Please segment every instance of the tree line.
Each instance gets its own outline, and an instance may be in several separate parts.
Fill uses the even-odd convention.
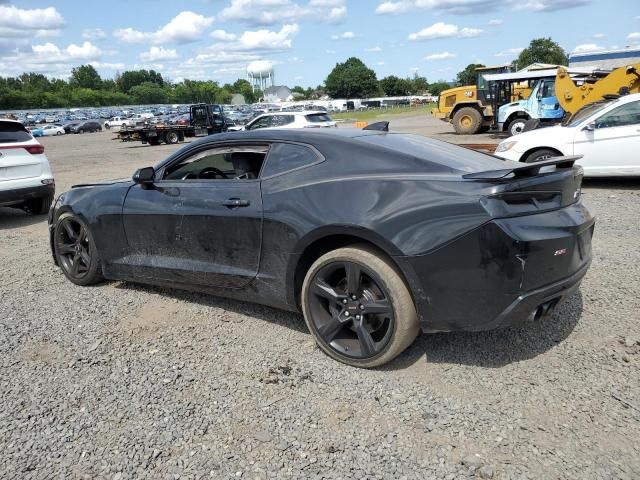
[[[116,75],[114,79],[102,79],[92,65],[83,65],[73,68],[69,80],[51,79],[36,73],[25,73],[17,77],[0,78],[0,109],[92,107],[139,104],[192,103],[200,102],[229,104],[234,93],[242,94],[249,104],[260,100],[262,92],[254,92],[249,82],[243,79],[222,85],[212,80],[205,81],[185,80],[175,83],[165,80],[160,73],[153,70],[141,70],[127,71]],[[438,95],[444,90],[452,87],[454,83],[441,80],[430,84],[425,77],[416,75],[406,78],[391,75],[378,80],[375,72],[355,56],[342,63],[337,63],[322,85],[313,88],[293,87],[292,92],[296,100],[319,99],[325,95],[334,98],[364,98],[381,96]],[[568,61],[567,55],[561,47],[550,38],[533,39],[513,63],[514,69],[522,68],[534,63],[544,63],[566,65]],[[475,69],[484,65],[472,63],[456,75],[455,85],[474,85],[476,80]]]
[[[127,71],[116,75],[114,79],[103,79],[92,65],[81,65],[73,69],[68,80],[58,79],[50,79],[44,75],[36,73],[25,73],[17,77],[0,77],[0,109],[60,108],[79,107],[95,107],[140,104],[193,103],[201,102],[212,103],[230,103],[233,94],[242,94],[247,102],[251,103],[258,100],[261,92],[254,92],[248,80],[240,79],[233,83],[221,85],[215,81],[203,81],[187,80],[177,83],[166,81],[159,72],[152,70],[143,70]]]

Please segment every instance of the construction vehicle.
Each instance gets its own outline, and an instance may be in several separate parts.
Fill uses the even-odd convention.
[[[437,105],[431,112],[434,117],[442,120],[451,123],[458,134],[473,134],[488,129],[493,123],[494,116],[492,104],[492,93],[484,75],[506,73],[513,71],[511,65],[499,65],[501,66],[481,67],[476,69],[476,85],[456,87],[440,92]],[[522,86],[514,85],[511,94],[511,101],[515,101],[528,98],[531,92],[527,85]]]
[[[496,124],[497,129],[515,135],[525,130],[554,124],[568,118],[578,110],[589,103],[632,93],[640,93],[640,63],[618,68],[611,71],[595,70],[589,71],[589,67],[568,68],[560,67],[556,69],[499,75],[488,75],[487,80],[492,83],[495,93],[493,97],[494,111],[498,112]],[[528,99],[510,103],[506,99],[502,91],[514,82],[521,82],[525,80],[532,81],[532,94]],[[540,77],[534,79],[533,75]]]
[[[157,145],[161,143],[172,144],[184,141],[186,137],[206,136],[211,134],[223,132],[227,130],[227,124],[223,115],[223,109],[221,105],[203,104],[190,105],[190,120],[189,125],[175,125],[163,123],[152,125],[147,122],[133,126],[123,126],[117,134],[116,138],[125,141],[140,141],[144,144]]]

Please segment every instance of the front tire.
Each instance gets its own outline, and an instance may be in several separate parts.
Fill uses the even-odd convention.
[[[166,133],[165,140],[167,144],[174,144],[178,143],[179,139],[178,135],[175,131],[171,131]]]
[[[553,157],[559,156],[558,152],[550,149],[541,149],[531,153],[524,158],[522,162],[529,163],[534,163],[546,160]]]
[[[54,252],[58,264],[67,278],[76,285],[85,286],[94,284],[103,280],[100,258],[97,249],[93,236],[87,224],[79,217],[70,213],[64,213],[58,218],[54,232]]]
[[[482,115],[476,108],[470,107],[463,107],[456,112],[453,118],[453,126],[457,134],[475,134],[479,132],[482,126],[482,122],[483,120]]]
[[[317,259],[307,273],[302,288],[301,304],[306,324],[321,349],[332,358],[348,365],[361,368],[373,368],[389,362],[406,349],[415,339],[419,331],[419,324],[416,309],[408,289],[395,267],[384,257],[366,246],[353,246],[332,251]]]
[[[524,132],[528,120],[525,118],[516,118],[511,120],[507,126],[506,131],[512,136],[514,136]]]

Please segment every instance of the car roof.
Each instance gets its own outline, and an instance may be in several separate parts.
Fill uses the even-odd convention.
[[[304,116],[312,114],[327,114],[327,112],[326,111],[316,110],[305,110],[303,111],[283,111],[269,112],[261,114],[261,116],[265,116],[280,115],[284,114],[289,115]]]
[[[18,123],[22,125],[22,122],[18,121],[18,120],[1,117],[0,118],[0,122],[7,122]]]

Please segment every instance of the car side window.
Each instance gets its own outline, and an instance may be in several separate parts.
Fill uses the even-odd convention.
[[[640,102],[631,102],[616,108],[605,114],[596,120],[596,128],[606,128],[640,124]]]
[[[223,147],[201,151],[180,160],[166,167],[163,174],[163,180],[182,181],[231,180],[248,180],[258,178],[268,149],[268,146],[255,146],[243,146]]]
[[[271,126],[272,118],[272,116],[266,116],[258,119],[250,126],[250,130],[252,130],[269,127]]]
[[[283,143],[276,143],[271,146],[261,177],[267,177],[296,169],[308,165],[315,163],[323,159],[314,149],[303,145]]]
[[[271,126],[274,127],[279,126],[277,127],[284,126],[290,124],[294,122],[294,116],[292,115],[274,115],[272,118],[272,122]]]

